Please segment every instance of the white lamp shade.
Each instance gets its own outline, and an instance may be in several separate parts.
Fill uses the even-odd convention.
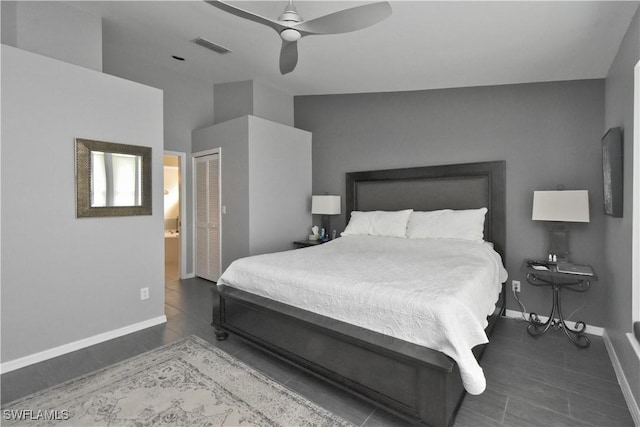
[[[532,215],[532,220],[570,222],[589,222],[588,190],[564,190],[562,191],[534,191]]]
[[[312,206],[311,208],[312,214],[329,215],[337,215],[341,213],[341,203],[340,196],[334,195],[313,195],[312,198]]]

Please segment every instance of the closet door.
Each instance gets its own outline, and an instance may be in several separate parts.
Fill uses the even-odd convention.
[[[196,230],[195,247],[196,251],[195,258],[196,262],[195,271],[196,275],[208,280],[217,281],[220,275],[220,168],[219,154],[214,154],[195,158],[194,172],[195,178],[195,224]]]

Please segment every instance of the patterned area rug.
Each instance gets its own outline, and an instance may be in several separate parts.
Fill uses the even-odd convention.
[[[76,426],[200,426],[204,427],[241,426],[348,426],[352,425],[270,379],[198,337],[193,336],[13,402],[2,407],[2,425],[40,426],[45,425]]]

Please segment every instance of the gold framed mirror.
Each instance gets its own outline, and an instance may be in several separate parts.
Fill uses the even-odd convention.
[[[83,139],[76,138],[75,142],[76,160],[76,217],[96,217],[152,215],[151,157],[151,148],[139,146]]]

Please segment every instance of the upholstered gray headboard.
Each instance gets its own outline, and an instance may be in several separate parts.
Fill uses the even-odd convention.
[[[345,213],[348,221],[351,211],[392,210],[411,209],[423,211],[442,209],[467,209],[487,207],[488,211],[485,220],[485,240],[492,242],[496,250],[504,259],[505,253],[506,234],[505,209],[506,165],[505,161],[486,162],[431,166],[400,169],[354,172],[346,174],[346,206]]]

